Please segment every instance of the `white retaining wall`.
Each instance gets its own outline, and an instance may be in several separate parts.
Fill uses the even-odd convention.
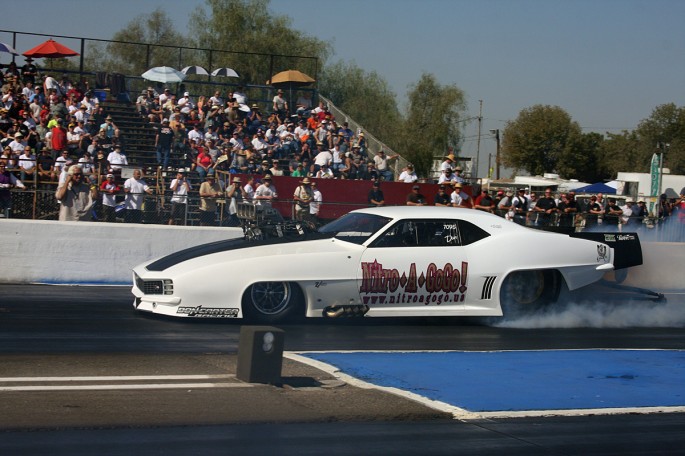
[[[140,263],[189,247],[214,241],[242,237],[241,228],[188,227],[156,225],[42,221],[0,219],[0,282],[11,283],[90,284],[131,285],[131,268]],[[685,243],[666,243],[642,242],[644,265],[631,269],[624,284],[658,291],[684,289],[685,279],[682,270],[685,263]]]
[[[242,237],[241,228],[187,227],[155,225],[107,223],[41,221],[0,219],[0,282],[11,283],[92,284],[105,284],[128,285],[132,283],[131,269],[138,264],[185,248],[214,241]]]

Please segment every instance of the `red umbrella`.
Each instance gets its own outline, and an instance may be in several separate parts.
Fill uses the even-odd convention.
[[[76,56],[80,54],[59,43],[50,38],[49,40],[23,53],[23,56],[35,58],[58,58]]]

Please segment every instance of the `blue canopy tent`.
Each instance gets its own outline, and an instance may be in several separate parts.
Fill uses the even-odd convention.
[[[597,193],[612,194],[616,194],[616,189],[610,186],[600,182],[601,183],[596,183],[586,186],[574,189],[575,193]]]

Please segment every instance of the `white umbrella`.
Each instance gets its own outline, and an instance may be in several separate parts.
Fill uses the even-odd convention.
[[[0,52],[4,52],[16,55],[19,55],[19,53],[11,46],[5,43],[0,42]]]
[[[181,70],[182,73],[186,75],[209,75],[209,74],[206,69],[200,66],[187,66]]]
[[[154,67],[142,74],[143,78],[150,81],[165,83],[177,83],[181,82],[186,78],[185,74],[173,68],[164,66],[162,67]]]
[[[219,68],[212,71],[211,76],[216,76],[235,77],[239,77],[238,73],[234,70],[230,68]]]

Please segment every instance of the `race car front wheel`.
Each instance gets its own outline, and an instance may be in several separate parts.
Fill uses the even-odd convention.
[[[505,279],[501,289],[500,300],[505,318],[517,317],[532,313],[544,306],[556,302],[560,292],[562,280],[558,271],[550,270],[529,270],[527,271],[516,271],[509,274]]]
[[[243,297],[243,312],[247,318],[263,323],[274,323],[282,321],[288,317],[293,315],[301,305],[302,297],[301,291],[297,285],[286,282],[258,282],[251,285],[247,290]]]

